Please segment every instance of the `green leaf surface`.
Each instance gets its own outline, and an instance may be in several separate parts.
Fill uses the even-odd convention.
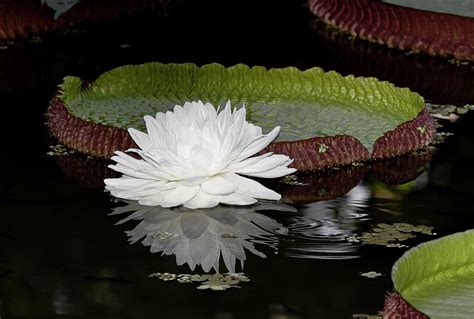
[[[432,318],[474,318],[474,229],[464,232],[454,234],[421,244],[405,253],[395,264],[392,270],[392,279],[396,289],[404,299],[420,311]]]
[[[187,101],[197,101],[210,102],[215,106],[224,104],[228,99],[236,106],[246,105],[248,119],[268,132],[276,126],[281,126],[280,140],[292,141],[319,136],[350,135],[356,138],[371,152],[374,142],[387,131],[394,130],[397,126],[415,118],[424,106],[422,97],[405,88],[398,88],[387,82],[382,82],[374,78],[356,78],[352,76],[344,77],[334,71],[326,72],[319,68],[313,68],[303,71],[291,67],[280,69],[268,69],[258,66],[250,68],[241,64],[226,68],[219,64],[210,64],[199,67],[193,64],[172,64],[149,63],[141,65],[130,65],[117,68],[103,74],[90,85],[84,85],[79,78],[70,76],[65,78],[61,87],[62,93],[61,97],[72,114],[86,120],[121,128],[134,127],[144,131],[143,115],[171,110],[177,104],[181,105]]]

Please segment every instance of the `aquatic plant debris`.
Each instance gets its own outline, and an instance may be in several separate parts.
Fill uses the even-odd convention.
[[[203,275],[195,274],[184,274],[162,273],[159,272],[148,275],[149,278],[157,278],[163,281],[172,281],[176,280],[178,283],[196,283],[200,284],[196,287],[198,290],[202,290],[223,291],[232,288],[240,288],[238,285],[243,282],[249,282],[250,280],[247,275],[241,272],[239,273],[228,273],[222,274],[218,273],[212,274],[201,274]]]
[[[298,176],[293,174],[291,174],[282,178],[279,182],[285,184],[295,186],[306,186],[310,184],[302,182],[301,183],[298,179]]]
[[[426,103],[426,109],[435,119],[440,120],[446,120],[452,122],[456,122],[460,117],[464,115],[470,111],[474,110],[474,105],[467,104],[462,106],[458,106],[449,104],[440,104]],[[438,127],[442,127],[442,123],[438,123]]]
[[[368,271],[370,272],[361,273],[360,275],[363,277],[370,278],[370,279],[374,279],[382,276],[382,274],[378,272],[372,271]]]
[[[62,156],[71,155],[76,153],[76,151],[65,146],[61,144],[58,144],[54,145],[50,145],[49,148],[50,149],[46,154],[50,156]]]
[[[233,105],[244,105],[248,108],[249,122],[259,126],[266,132],[277,126],[281,126],[280,135],[264,151],[287,155],[295,160],[292,166],[303,171],[322,169],[354,162],[391,157],[409,153],[430,143],[435,133],[434,121],[424,108],[423,97],[405,88],[399,88],[390,83],[375,79],[341,75],[333,71],[325,72],[319,67],[301,71],[293,67],[268,69],[260,66],[250,67],[240,64],[227,68],[219,64],[210,64],[199,67],[191,63],[177,64],[148,63],[141,65],[127,65],[106,72],[91,83],[69,75],[60,86],[59,94],[53,99],[48,111],[48,125],[52,134],[63,143],[83,152],[100,157],[110,157],[114,150],[124,150],[136,146],[125,130],[131,127],[140,130],[144,130],[143,116],[167,111],[187,101],[203,100],[217,107],[229,99]],[[426,125],[426,134],[419,134],[415,128]]]
[[[384,246],[390,248],[405,248],[409,246],[401,243],[402,242],[416,237],[416,233],[428,235],[436,235],[433,231],[433,227],[421,225],[413,225],[406,223],[396,223],[392,224],[380,223],[371,229],[371,231],[365,232],[360,235],[355,234],[346,238],[347,242]]]

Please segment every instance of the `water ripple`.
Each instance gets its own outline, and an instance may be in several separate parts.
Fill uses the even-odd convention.
[[[368,199],[372,196],[368,187],[361,183],[343,197],[334,200],[324,201],[309,204],[300,209],[299,214],[292,217],[288,224],[289,233],[287,239],[283,242],[284,247],[282,250],[286,256],[296,258],[323,259],[349,259],[359,257],[358,249],[359,245],[354,243],[347,242],[347,238],[358,232],[362,223],[371,220],[366,211]]]

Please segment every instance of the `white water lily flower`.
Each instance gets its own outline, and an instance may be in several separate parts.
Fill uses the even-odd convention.
[[[265,148],[279,133],[281,127],[277,127],[268,134],[264,135],[261,128],[247,122],[245,118],[245,107],[233,112],[229,101],[220,113],[209,103],[204,104],[200,101],[175,106],[174,112],[157,113],[156,118],[144,116],[148,135],[130,127],[129,133],[140,149],[130,149],[129,151],[137,153],[142,159],[136,159],[118,150],[112,158],[118,164],[108,166],[124,175],[119,178],[105,180],[106,188],[113,196],[129,200],[137,200],[141,205],[171,207],[182,205],[191,209],[213,207],[220,203],[234,205],[251,205],[259,199],[279,200],[282,196],[257,182],[241,175],[265,178],[278,178],[297,171],[287,166],[293,162],[288,156],[268,153],[259,156],[251,157]]]

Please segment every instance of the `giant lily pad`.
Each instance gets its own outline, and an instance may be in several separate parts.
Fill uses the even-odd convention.
[[[420,52],[440,56],[453,56],[457,59],[464,60],[474,60],[474,18],[450,14],[454,11],[459,12],[467,12],[461,8],[473,5],[464,5],[457,1],[456,9],[450,12],[443,13],[420,10],[386,3],[381,1],[363,0],[309,0],[309,5],[312,12],[323,21],[339,30],[364,39],[386,45],[392,48],[404,49],[413,52]],[[417,7],[432,8],[435,6],[428,4],[431,0],[417,2]],[[392,2],[401,3],[406,1],[399,0]],[[449,0],[443,7],[449,6]]]
[[[53,31],[64,29],[68,27],[86,24],[100,20],[105,20],[156,8],[163,9],[167,7],[169,2],[165,0],[104,0],[100,1],[88,0],[22,0],[20,1],[9,0],[0,2],[0,42],[13,40],[21,38],[27,38],[31,36]]]
[[[235,105],[246,105],[249,121],[261,126],[266,133],[276,126],[282,126],[279,142],[270,146],[267,150],[283,153],[295,158],[295,167],[305,170],[345,164],[361,160],[394,156],[412,151],[429,143],[433,137],[434,127],[431,118],[426,114],[422,97],[405,88],[397,88],[392,84],[371,78],[344,77],[333,71],[325,72],[318,67],[302,71],[292,67],[268,70],[258,66],[250,68],[241,64],[228,68],[218,64],[211,64],[200,67],[193,64],[171,64],[149,63],[141,65],[130,65],[117,68],[105,73],[89,84],[76,77],[66,77],[60,88],[60,94],[53,102],[49,110],[49,124],[51,131],[62,143],[84,152],[103,157],[110,156],[114,150],[128,148],[132,143],[125,130],[130,127],[144,130],[143,116],[171,110],[176,104],[182,104],[187,101],[201,100],[218,105],[230,100]]]
[[[395,264],[392,271],[392,279],[396,289],[404,299],[417,309],[426,314],[431,318],[474,318],[474,230],[454,234],[421,244],[405,253]]]

